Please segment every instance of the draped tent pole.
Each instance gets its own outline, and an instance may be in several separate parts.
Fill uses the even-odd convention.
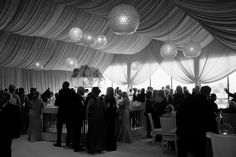
[[[194,59],[194,69],[195,81],[194,79],[195,86],[201,86],[201,84],[199,80],[199,57],[195,58]]]

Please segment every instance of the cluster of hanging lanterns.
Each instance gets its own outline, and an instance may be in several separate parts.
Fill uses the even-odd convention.
[[[72,42],[77,42],[82,44],[86,46],[89,46],[96,49],[97,48],[103,48],[105,47],[107,43],[107,39],[105,35],[98,35],[95,33],[91,31],[85,31],[83,32],[80,28],[76,27],[73,27],[69,32],[69,36]]]
[[[201,45],[197,42],[191,41],[187,43],[183,45],[183,46],[182,50],[185,57],[189,58],[193,58],[198,57],[201,53]],[[160,53],[162,57],[168,59],[172,59],[177,55],[178,51],[178,49],[176,45],[171,42],[166,42],[168,43],[163,44],[160,49]]]
[[[44,68],[42,64],[40,62],[36,62],[35,65],[34,69],[38,70],[42,70]]]
[[[115,34],[120,35],[129,35],[135,33],[138,28],[140,23],[140,19],[139,14],[136,8],[132,6],[126,4],[122,4],[113,8],[109,14],[108,18],[108,22],[111,29]],[[76,27],[74,27],[70,30],[69,35],[72,41],[76,42],[80,42],[85,45],[96,49],[97,48],[103,48],[107,43],[107,39],[105,35],[97,35],[93,32],[91,31],[87,31],[83,32],[80,28]],[[185,44],[184,43],[182,50],[185,57],[190,58],[198,57],[200,55],[201,51],[201,47],[199,43],[191,41]],[[172,42],[168,42],[162,45],[160,49],[160,52],[161,56],[167,59],[172,59],[177,56],[178,50],[178,49],[176,45]]]

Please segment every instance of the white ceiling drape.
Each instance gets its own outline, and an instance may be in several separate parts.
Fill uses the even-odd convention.
[[[29,92],[30,88],[37,88],[38,91],[42,93],[43,92],[48,88],[49,88],[55,93],[59,91],[62,87],[62,82],[67,81],[71,83],[70,87],[75,87],[76,85],[77,84],[73,84],[73,81],[71,77],[71,72],[65,71],[57,71],[53,70],[45,71],[39,71],[28,69],[24,69],[8,67],[0,67],[0,77],[1,75],[0,84],[0,88],[5,89],[6,87],[7,89],[10,84],[14,84],[17,88],[22,87],[24,87],[27,94]]]
[[[186,0],[132,0],[128,1],[122,0],[98,0],[94,1],[62,0],[0,0],[0,66],[5,67],[16,67],[26,69],[35,69],[35,62],[40,62],[44,66],[44,70],[57,70],[72,71],[65,64],[65,60],[69,57],[73,57],[77,59],[79,67],[86,64],[97,67],[109,77],[113,81],[119,84],[138,84],[151,77],[152,72],[160,65],[167,73],[177,80],[184,83],[208,83],[219,79],[234,71],[236,69],[234,56],[236,48],[235,44],[236,28],[236,4],[235,0],[220,1],[216,0],[212,0],[207,3],[205,1],[197,0],[188,1]],[[140,17],[140,25],[136,33],[131,35],[123,36],[116,35],[109,27],[107,16],[113,7],[124,3],[132,5],[138,10]],[[79,27],[84,31],[89,30],[99,34],[105,34],[108,39],[107,45],[103,48],[91,48],[86,46],[81,43],[75,43],[71,42],[68,36],[69,30],[74,26]],[[201,56],[194,60],[184,58],[181,51],[182,45],[192,40],[199,42],[203,48]],[[180,50],[178,56],[172,60],[165,60],[159,55],[161,45],[168,40],[174,42]],[[114,67],[118,67],[115,74],[119,75],[119,78],[115,78],[114,75],[108,74]],[[138,62],[139,66],[135,71],[132,67],[132,62]],[[217,69],[212,63],[217,62],[222,68]],[[220,56],[221,59],[212,59]]]
[[[184,83],[196,83],[194,84],[210,83],[216,81],[225,77],[236,70],[236,56],[235,51],[229,48],[228,48],[216,40],[212,41],[207,47],[203,48],[200,56],[196,58],[192,59],[189,59],[183,56],[182,52],[179,51],[178,56],[171,60],[166,60],[161,57],[160,58],[160,53],[153,53],[157,60],[157,61],[163,69],[165,71],[173,78],[178,81]]]

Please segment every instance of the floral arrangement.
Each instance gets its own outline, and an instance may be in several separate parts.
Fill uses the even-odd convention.
[[[102,79],[103,77],[103,76],[99,69],[94,67],[91,67],[87,65],[84,65],[79,68],[75,68],[73,71],[72,76],[74,78],[78,77],[81,78],[95,78]]]

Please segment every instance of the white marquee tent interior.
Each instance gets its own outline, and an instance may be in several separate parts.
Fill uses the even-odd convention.
[[[65,65],[65,60],[69,57],[76,58],[79,67],[83,65],[98,67],[109,80],[118,85],[131,85],[133,86],[141,84],[152,77],[153,73],[160,68],[167,73],[170,77],[179,82],[185,84],[206,84],[214,82],[224,78],[236,70],[236,4],[235,0],[228,0],[224,1],[214,0],[208,0],[208,2],[197,0],[96,0],[0,0],[0,88],[7,88],[9,84],[13,83],[18,87],[23,87],[27,90],[35,86],[39,91],[43,91],[50,87],[55,93],[59,90],[63,81],[67,80],[74,84],[71,80],[72,68]],[[140,18],[140,24],[136,32],[130,35],[118,35],[113,32],[109,26],[108,20],[108,16],[111,9],[120,4],[128,4],[134,6],[138,11]],[[90,47],[78,42],[72,42],[69,37],[68,33],[72,27],[78,27],[85,31],[92,31],[98,34],[104,34],[107,38],[107,44],[103,47]],[[183,55],[182,50],[183,44],[193,41],[200,43],[202,50],[200,55],[196,58],[187,58]],[[177,45],[179,50],[177,56],[172,59],[166,59],[160,56],[160,48],[164,43],[170,41]],[[38,61],[44,68],[37,71],[35,65]],[[132,69],[134,62],[136,67]]]

